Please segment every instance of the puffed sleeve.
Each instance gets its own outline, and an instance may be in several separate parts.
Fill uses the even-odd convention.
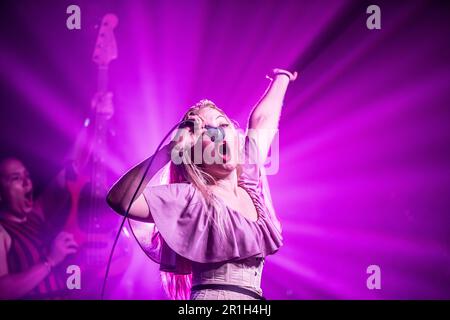
[[[146,254],[154,261],[160,264],[160,269],[164,271],[174,272],[180,274],[186,274],[191,272],[191,266],[189,260],[184,257],[189,249],[186,240],[186,235],[192,227],[192,221],[193,211],[197,212],[202,210],[203,204],[202,198],[198,195],[195,187],[188,183],[172,183],[167,185],[148,186],[144,189],[143,194],[148,206],[153,219],[155,223],[144,223],[132,220],[129,220],[133,232],[139,244]]]
[[[266,214],[266,208],[259,193],[261,172],[258,162],[252,161],[253,153],[257,151],[257,147],[253,139],[248,137],[244,148],[249,160],[243,166],[243,170],[239,179],[254,200],[259,212],[259,218],[256,222],[248,220],[239,213],[229,207],[222,201],[215,205],[208,204],[199,190],[193,185],[189,183],[173,183],[165,185],[151,186],[146,187],[143,194],[150,210],[154,223],[146,223],[129,220],[132,227],[133,233],[144,251],[151,259],[160,264],[160,270],[182,274],[187,274],[191,272],[191,262],[206,263],[212,263],[236,260],[254,256],[265,256],[275,253],[282,244],[281,236]],[[211,217],[221,217],[223,227],[225,232],[220,232],[217,225]]]

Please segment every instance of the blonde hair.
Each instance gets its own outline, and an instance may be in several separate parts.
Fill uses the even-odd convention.
[[[202,168],[186,157],[190,157],[192,153],[185,152],[183,155],[183,161],[179,164],[170,163],[169,170],[169,183],[174,183],[187,181],[193,184],[202,194],[208,207],[209,218],[213,224],[217,227],[222,242],[226,235],[224,225],[224,212],[218,198],[212,192],[207,186],[216,184],[217,180]],[[190,298],[192,282],[192,273],[186,274],[177,274],[170,272],[161,271],[161,279],[164,290],[170,299],[179,300],[186,300]],[[203,99],[187,110],[182,119],[186,120],[192,115],[198,115],[200,111],[205,108],[211,108],[216,110],[222,114],[234,128],[239,128],[239,124],[235,121],[231,119],[218,107],[211,100]],[[236,169],[238,178],[243,170],[239,164]]]
[[[220,200],[216,197],[208,186],[217,184],[217,179],[208,173],[200,166],[190,159],[192,152],[183,153],[183,160],[181,164],[178,165],[170,164],[175,166],[175,172],[172,171],[172,174],[181,175],[176,177],[170,177],[175,181],[185,180],[191,183],[200,191],[210,209],[216,209],[207,211],[211,213],[210,218],[213,224],[215,224],[222,238],[225,238],[224,221],[224,217],[221,209]],[[207,99],[203,99],[188,109],[181,120],[186,120],[193,115],[198,115],[201,110],[207,108],[213,109],[221,113],[234,128],[239,128],[238,123],[227,116],[224,111],[211,101]],[[237,167],[237,174],[239,177],[241,170],[240,164]]]

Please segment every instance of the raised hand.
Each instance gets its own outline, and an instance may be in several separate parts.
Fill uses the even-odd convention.
[[[113,97],[113,93],[108,91],[109,92],[101,93],[96,93],[93,98],[91,102],[92,109],[98,114],[104,115],[108,120],[113,116],[114,112],[113,102],[112,101]]]
[[[193,126],[184,126],[178,129],[177,130],[175,135],[171,143],[173,148],[177,150],[185,150],[190,148],[194,146],[202,135],[205,130],[202,119],[197,115],[190,115],[187,120],[191,120],[194,124]]]

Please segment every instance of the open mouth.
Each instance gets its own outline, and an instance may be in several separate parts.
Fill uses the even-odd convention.
[[[32,190],[28,190],[30,191],[26,192],[24,196],[25,196],[25,201],[28,206],[32,206],[33,202],[33,192]]]
[[[219,153],[225,161],[228,161],[230,157],[230,150],[228,145],[227,145],[226,141],[223,141],[219,146],[218,151]]]

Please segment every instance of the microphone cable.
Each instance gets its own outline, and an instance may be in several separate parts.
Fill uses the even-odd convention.
[[[150,160],[142,177],[131,199],[123,218],[116,236],[109,256],[104,279],[103,282],[101,292],[101,300],[105,299],[104,298],[105,290],[112,260],[115,249],[119,238],[126,220],[128,217],[131,207],[137,196],[139,190],[144,182],[145,179],[156,155],[159,151],[169,135],[183,123],[187,121],[185,120],[177,123],[166,135],[162,140],[156,149],[155,153]]]

